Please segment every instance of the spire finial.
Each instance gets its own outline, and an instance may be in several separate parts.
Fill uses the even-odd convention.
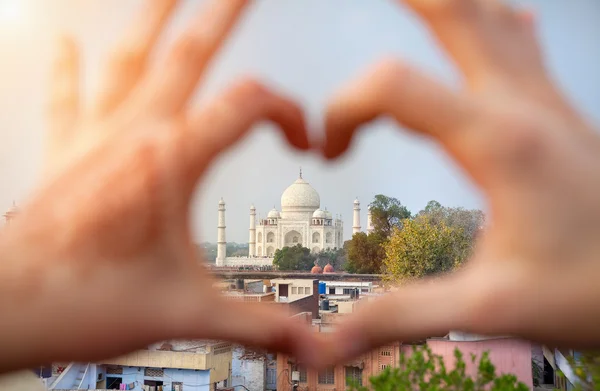
[[[299,173],[299,178],[302,179],[302,169],[300,166]]]

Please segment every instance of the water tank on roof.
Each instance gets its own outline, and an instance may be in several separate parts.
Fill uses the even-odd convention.
[[[325,295],[326,293],[326,283],[324,282],[319,282],[319,294],[321,295]]]
[[[330,304],[329,300],[326,299],[321,301],[321,310],[325,311],[329,311],[330,309]]]

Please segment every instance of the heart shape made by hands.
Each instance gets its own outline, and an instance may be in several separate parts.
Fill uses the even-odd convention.
[[[241,81],[201,108],[188,108],[189,100],[210,61],[250,1],[244,0],[212,0],[171,48],[160,68],[148,68],[150,55],[178,1],[174,0],[147,1],[137,20],[110,57],[102,86],[92,105],[83,107],[80,94],[80,65],[77,45],[70,38],[64,39],[54,69],[49,112],[50,129],[45,180],[0,241],[6,260],[2,276],[11,295],[0,295],[0,304],[16,315],[2,321],[0,370],[31,367],[49,360],[92,360],[123,353],[161,339],[188,338],[224,339],[294,354],[317,367],[345,360],[389,341],[421,339],[456,329],[485,334],[515,334],[534,339],[562,343],[600,345],[600,312],[597,308],[598,288],[583,275],[598,275],[600,209],[596,207],[600,192],[600,142],[592,127],[569,104],[548,77],[535,34],[533,14],[518,11],[496,0],[404,0],[427,24],[464,75],[465,89],[456,92],[396,58],[383,61],[336,95],[327,110],[323,156],[333,160],[346,151],[357,128],[382,115],[391,115],[401,126],[433,137],[461,164],[483,190],[489,202],[491,222],[468,265],[450,276],[412,283],[364,307],[340,324],[332,336],[315,335],[274,308],[228,302],[212,288],[212,281],[198,263],[189,228],[189,205],[197,183],[218,154],[243,137],[254,122],[266,119],[278,124],[293,147],[310,150],[301,108],[287,98],[253,80]],[[568,288],[560,298],[546,293],[546,282],[559,280]],[[31,327],[32,319],[44,318],[44,331]],[[112,318],[96,309],[112,307]]]

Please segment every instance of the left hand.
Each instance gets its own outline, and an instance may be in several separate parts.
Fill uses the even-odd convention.
[[[206,9],[178,39],[164,61],[150,69],[149,56],[177,2],[173,0],[145,0],[143,12],[111,56],[100,92],[89,107],[82,107],[79,92],[79,59],[75,43],[66,39],[56,63],[50,102],[49,145],[45,180],[12,225],[0,233],[0,309],[5,316],[0,316],[0,372],[55,361],[92,361],[124,353],[164,339],[224,339],[254,346],[302,355],[302,351],[316,349],[311,333],[274,305],[258,306],[224,300],[212,287],[213,281],[201,264],[190,230],[190,204],[195,188],[207,169],[223,151],[243,138],[254,123],[264,119],[277,123],[292,146],[305,151],[309,146],[302,112],[293,102],[252,80],[241,81],[199,109],[189,105],[191,98],[206,67],[240,17],[249,0],[209,0]]]

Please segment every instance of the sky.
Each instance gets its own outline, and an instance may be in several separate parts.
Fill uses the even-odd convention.
[[[257,125],[249,137],[220,157],[200,184],[192,207],[194,240],[216,242],[217,208],[220,196],[227,202],[227,237],[229,241],[248,242],[249,205],[253,202],[262,217],[274,206],[279,209],[281,193],[297,178],[300,166],[305,178],[320,194],[322,207],[344,217],[344,239],[351,238],[353,201],[357,196],[362,203],[362,226],[366,226],[366,207],[376,193],[397,198],[413,212],[418,212],[433,198],[444,205],[486,209],[482,196],[462,170],[434,143],[399,128],[390,121],[380,120],[362,129],[345,158],[329,164],[318,156],[294,153],[270,125]],[[251,75],[297,99],[304,107],[315,138],[320,137],[322,109],[332,94],[348,80],[382,57],[392,55],[417,65],[456,86],[460,76],[418,19],[405,7],[392,0],[258,0],[250,9],[214,61],[197,96],[198,104],[208,99],[240,76]],[[55,34],[59,29],[74,34],[83,47],[85,68],[84,91],[88,97],[93,95],[105,57],[144,0],[0,0],[0,211],[27,198],[39,179],[45,126],[44,109],[46,89]],[[577,108],[596,123],[600,123],[600,26],[600,0],[524,0],[515,2],[535,8],[538,15],[540,36],[550,72]],[[157,57],[189,22],[204,0],[184,0],[161,42]]]

